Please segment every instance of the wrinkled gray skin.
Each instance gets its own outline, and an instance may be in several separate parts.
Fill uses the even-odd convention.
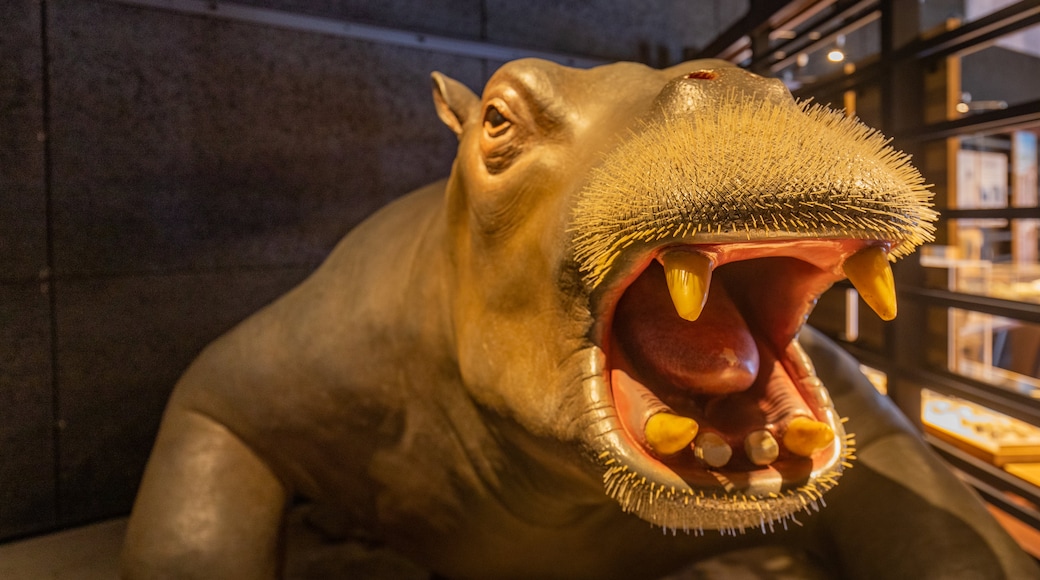
[[[624,63],[582,73],[535,60],[509,64],[490,81],[483,102],[456,82],[435,74],[435,99],[441,117],[461,138],[452,177],[400,199],[351,232],[309,279],[211,345],[187,371],[172,395],[129,525],[122,567],[128,578],[272,578],[280,572],[282,519],[292,496],[305,497],[342,518],[344,528],[358,528],[440,575],[453,578],[654,578],[699,558],[761,543],[779,543],[808,552],[823,568],[839,578],[1025,578],[1037,575],[1032,562],[1005,536],[974,496],[929,453],[889,402],[876,394],[848,356],[809,329],[800,338],[858,443],[856,466],[845,474],[819,514],[798,516],[803,526],[767,535],[753,529],[738,537],[671,535],[623,511],[603,492],[602,467],[590,458],[590,408],[580,385],[589,368],[590,298],[573,263],[567,226],[574,198],[591,168],[637,124],[667,80],[699,68],[725,66],[717,62],[688,63],[662,72]],[[493,143],[500,123],[485,112],[495,102],[511,122],[508,147]],[[776,86],[747,77],[752,90],[776,91]]]

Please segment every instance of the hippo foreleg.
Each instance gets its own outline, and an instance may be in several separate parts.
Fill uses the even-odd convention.
[[[122,561],[122,576],[130,578],[213,578],[254,580],[279,577],[282,521],[288,495],[285,487],[266,465],[233,433],[207,416],[172,404],[167,411],[130,520]]]

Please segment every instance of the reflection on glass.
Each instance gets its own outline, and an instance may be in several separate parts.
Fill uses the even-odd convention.
[[[967,217],[948,220],[947,245],[926,247],[922,254],[922,265],[947,270],[945,288],[952,291],[994,297],[1023,302],[1040,303],[1040,208],[1035,217]],[[1006,133],[963,137],[953,142],[960,144],[951,160],[955,167],[950,173],[953,180],[947,197],[950,208],[960,210],[987,210],[1009,208],[1037,208],[1040,191],[1038,184],[1038,127]]]
[[[1034,464],[1040,462],[1040,428],[968,401],[922,389],[921,394],[922,422],[927,432],[997,467],[1002,467],[1015,474],[1030,471],[1011,467],[1023,464]]]
[[[931,31],[943,26],[949,21],[955,21],[963,24],[983,18],[1016,3],[1019,0],[919,0],[920,31]]]
[[[843,72],[855,71],[855,65],[869,60],[880,53],[880,21],[875,14],[851,26],[829,36],[817,36],[817,41],[788,53],[783,50],[785,36],[795,36],[802,31],[775,31],[771,43],[772,47],[780,49],[773,53],[778,60],[771,68],[771,72],[785,83],[790,90],[795,90],[804,85],[816,82],[819,78]],[[794,47],[785,47],[789,50]]]
[[[1040,95],[1040,24],[1000,38],[993,44],[964,56],[960,59],[961,77],[961,101],[957,106],[957,113],[969,114],[1002,109],[1022,103],[1036,100]]]
[[[958,374],[1002,387],[1033,398],[1040,398],[1040,326],[1034,324],[972,311],[951,308],[947,310],[949,332],[947,358],[949,370]]]

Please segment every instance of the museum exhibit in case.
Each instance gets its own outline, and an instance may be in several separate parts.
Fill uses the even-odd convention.
[[[1034,558],[1040,558],[1040,97],[1040,0],[813,0],[710,2],[710,17],[682,2],[627,7],[629,17],[594,22],[595,3],[526,6],[500,2],[374,3],[302,8],[297,2],[104,0],[19,3],[19,34],[7,38],[26,47],[21,72],[33,81],[0,101],[34,106],[12,108],[24,151],[24,196],[40,204],[7,213],[39,242],[1,280],[0,318],[17,347],[0,385],[0,493],[0,543],[126,515],[169,390],[198,349],[248,314],[306,278],[341,234],[397,195],[443,175],[455,149],[455,127],[475,100],[460,87],[480,88],[503,62],[528,51],[582,70],[614,59],[638,61],[655,69],[703,58],[722,58],[785,87],[798,99],[843,112],[892,138],[892,148],[910,153],[939,215],[935,240],[894,265],[900,316],[876,315],[851,282],[839,281],[821,297],[809,321],[857,360],[841,355],[843,376],[855,376],[856,363],[882,397],[862,380],[860,392],[882,402],[912,445],[893,453],[899,476],[915,482],[913,467],[929,463],[963,491],[936,458],[916,462],[914,452],[925,448],[894,405]],[[872,530],[904,517],[911,511],[895,508],[893,518],[861,501],[851,513],[841,511],[842,501],[870,471],[871,434],[846,410],[824,441],[834,464],[856,464],[834,495],[831,512],[873,517]],[[626,482],[633,477],[608,453],[600,455],[608,491],[626,511],[639,511]],[[737,69],[704,66],[677,78],[680,85],[717,85]],[[435,76],[442,117],[452,131],[436,126],[428,97],[431,70],[449,71],[458,82]],[[944,509],[970,503],[993,530],[999,530],[976,501],[923,501]],[[757,446],[725,444],[759,466],[753,451],[769,448],[764,437]],[[685,503],[690,498],[650,486],[644,496]],[[708,455],[685,442],[680,451],[718,470]],[[496,138],[506,117],[481,117]],[[680,521],[670,529],[703,532],[701,522]],[[894,506],[893,495],[874,485],[871,491]],[[573,565],[578,551],[554,543]],[[619,100],[624,90],[588,91]],[[886,540],[913,552],[893,534]],[[807,344],[823,339],[806,330]]]
[[[823,296],[811,320],[858,358],[876,387],[889,395],[923,432],[927,440],[985,499],[1031,554],[1040,556],[1040,393],[1040,207],[1038,203],[1038,136],[1040,132],[1040,2],[996,0],[926,1],[918,2],[820,2],[784,19],[762,19],[760,28],[742,36],[737,34],[712,47],[718,55],[784,80],[796,95],[841,107],[892,136],[897,146],[911,152],[933,190],[940,217],[937,241],[894,269],[900,300],[900,317],[886,324],[860,313],[865,308],[852,287],[839,284]]]

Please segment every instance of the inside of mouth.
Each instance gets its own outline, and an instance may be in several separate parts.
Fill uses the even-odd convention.
[[[833,459],[834,446],[807,457],[789,452],[781,443],[776,458],[766,463],[749,456],[745,443],[754,433],[767,432],[777,441],[782,441],[784,428],[795,416],[821,420],[820,410],[800,385],[806,374],[791,354],[792,343],[819,294],[834,281],[833,275],[795,257],[769,257],[730,262],[714,270],[703,311],[696,321],[686,321],[675,312],[661,265],[653,260],[626,289],[616,305],[610,328],[609,358],[612,369],[612,389],[620,419],[631,442],[658,463],[696,487],[751,489],[754,479],[767,479],[769,491],[804,484],[815,468]],[[722,465],[708,465],[695,444],[665,457],[651,450],[643,430],[648,416],[660,411],[662,405],[671,413],[696,420],[700,434],[711,433],[731,448],[731,458]]]

